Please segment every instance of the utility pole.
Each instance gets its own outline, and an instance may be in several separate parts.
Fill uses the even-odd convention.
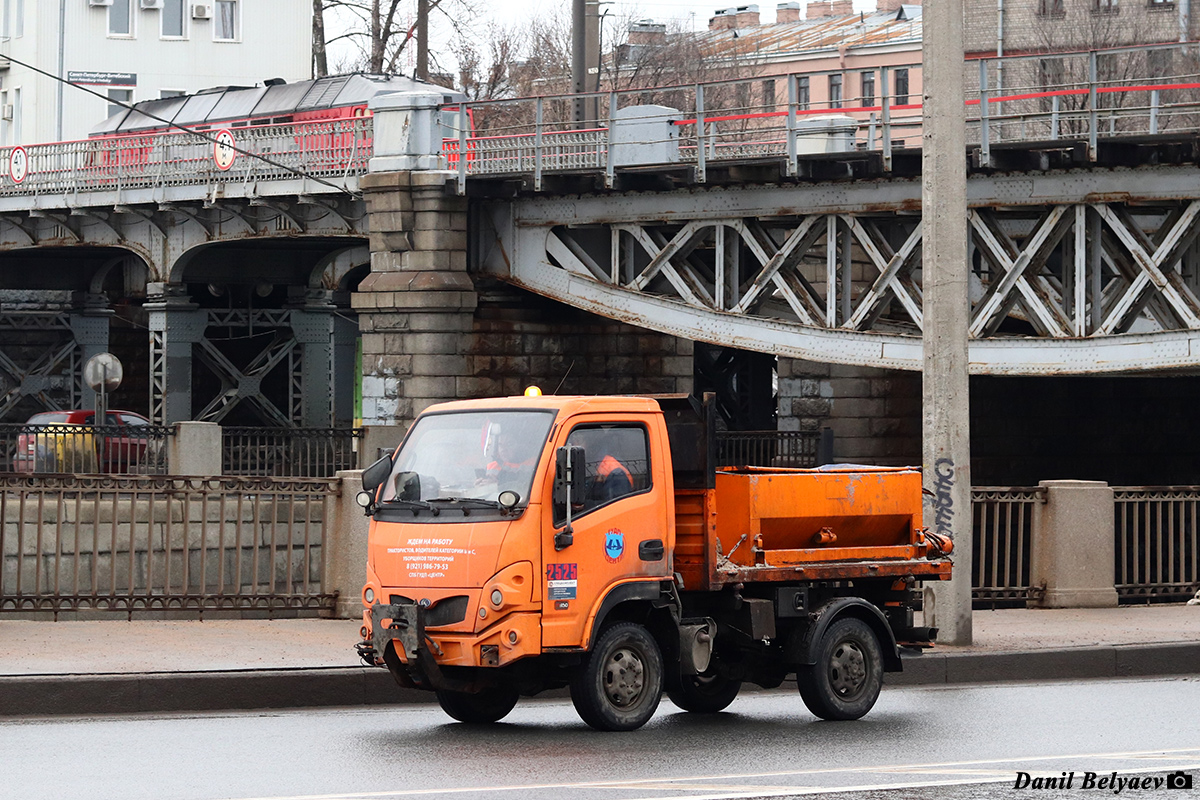
[[[599,0],[572,0],[572,93],[579,94],[598,90],[599,70]],[[598,97],[578,98],[573,103],[573,119],[579,128],[597,122],[599,115]],[[588,80],[593,73],[596,78]]]
[[[969,318],[966,197],[966,166],[963,64],[963,0],[926,0],[922,14],[923,64],[922,236],[923,344],[923,484],[927,491],[924,515],[925,527],[954,541],[954,576],[948,583],[932,582],[925,587],[925,625],[939,627],[938,642],[968,646],[972,640],[972,524],[969,426],[968,328]]]
[[[423,81],[429,81],[428,56],[428,22],[429,0],[417,0],[417,16],[416,29],[417,43],[416,66],[416,79]]]

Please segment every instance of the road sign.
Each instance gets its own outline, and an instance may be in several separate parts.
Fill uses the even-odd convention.
[[[123,377],[123,369],[121,363],[117,357],[110,353],[105,352],[94,355],[86,362],[83,373],[83,377],[86,384],[96,392],[108,392],[115,391],[121,384]]]
[[[28,155],[24,148],[20,146],[16,146],[11,149],[9,160],[9,175],[14,183],[20,183],[24,180],[28,173]]]
[[[216,134],[213,150],[213,158],[218,170],[227,171],[232,167],[236,157],[235,142],[233,134],[227,129],[223,129]]]

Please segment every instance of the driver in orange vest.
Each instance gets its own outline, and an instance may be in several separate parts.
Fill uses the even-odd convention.
[[[593,490],[593,495],[599,503],[605,503],[633,492],[633,483],[631,474],[628,469],[611,454],[606,454],[597,467],[596,480]]]

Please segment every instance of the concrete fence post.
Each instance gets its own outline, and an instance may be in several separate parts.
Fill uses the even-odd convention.
[[[1031,565],[1031,586],[1045,588],[1040,597],[1033,596],[1030,606],[1049,608],[1117,607],[1118,598],[1114,585],[1114,499],[1112,487],[1101,481],[1054,480],[1039,482],[1047,491],[1046,503],[1035,507]]]
[[[374,115],[373,155],[368,166],[371,172],[445,169],[445,160],[442,155],[443,133],[438,114],[438,108],[445,98],[441,93],[427,92],[397,92],[375,96],[368,104]]]
[[[184,421],[175,423],[175,434],[169,437],[167,453],[168,474],[172,475],[208,477],[222,475],[222,429],[219,424],[211,422]]]
[[[365,581],[367,554],[368,518],[354,500],[362,486],[362,470],[337,471],[339,492],[331,501],[331,508],[327,510],[323,544],[324,562],[322,588],[325,593],[337,592],[337,600],[333,615],[337,619],[360,618],[362,611],[361,591]]]
[[[360,443],[360,458],[359,467],[367,468],[385,454],[391,454],[402,440],[407,430],[407,426],[395,425],[371,425],[362,427],[363,433]]]

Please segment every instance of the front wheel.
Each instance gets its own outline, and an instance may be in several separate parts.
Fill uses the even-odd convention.
[[[715,675],[701,675],[680,676],[677,686],[672,686],[668,691],[668,696],[674,704],[685,711],[695,713],[715,713],[723,710],[731,704],[740,691],[741,681],[725,678]]]
[[[570,691],[573,703],[581,718],[592,728],[607,731],[628,731],[641,727],[652,717],[660,701],[663,684],[663,661],[658,645],[646,629],[634,623],[621,622],[604,630],[570,681]]]
[[[854,720],[862,717],[873,707],[881,690],[883,673],[881,652],[876,636],[866,623],[856,618],[843,618],[833,623],[825,632],[819,644],[816,663],[798,670],[797,677],[798,688],[804,703],[813,714],[824,720]]]
[[[438,690],[436,694],[439,704],[448,715],[456,720],[466,723],[493,723],[505,717],[516,706],[519,694],[515,688],[497,687],[477,693],[472,693]]]

